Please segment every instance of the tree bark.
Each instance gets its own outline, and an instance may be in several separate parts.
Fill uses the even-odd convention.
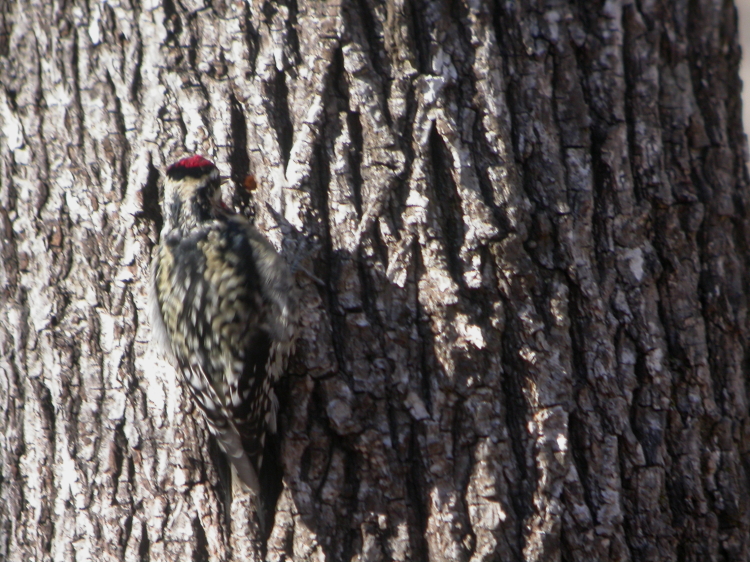
[[[0,329],[0,560],[538,561],[750,560],[750,418],[748,413],[750,196],[741,113],[736,11],[729,1],[490,2],[445,0],[275,1],[53,2],[0,0],[0,219],[2,223]],[[251,173],[258,183],[251,202],[240,186],[225,193],[287,255],[298,230],[318,242],[308,266],[323,284],[298,274],[302,316],[298,348],[280,392],[283,486],[269,540],[259,539],[238,506],[224,505],[220,456],[170,364],[152,350],[145,302],[150,255],[160,231],[159,188],[165,165],[194,151],[211,158],[238,185]]]

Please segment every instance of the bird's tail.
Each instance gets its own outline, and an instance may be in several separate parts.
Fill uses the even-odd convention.
[[[247,498],[249,495],[252,506],[257,518],[258,528],[262,537],[267,538],[269,527],[267,519],[267,511],[260,493],[255,493],[248,485],[240,475],[236,465],[232,464],[232,492],[233,498]]]

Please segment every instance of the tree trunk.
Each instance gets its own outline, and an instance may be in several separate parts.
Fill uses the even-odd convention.
[[[551,2],[388,0],[275,2],[45,2],[0,0],[0,218],[2,222],[0,330],[0,560],[269,560],[273,561],[750,560],[750,418],[748,412],[750,199],[741,116],[736,14],[730,1]],[[296,235],[289,224],[318,242],[308,266],[323,284],[298,274],[302,319],[298,348],[282,387],[281,452],[283,486],[269,540],[260,539],[237,506],[225,506],[220,456],[173,368],[152,349],[146,308],[149,259],[160,229],[159,188],[165,165],[194,151],[211,158],[239,185],[250,172],[259,184],[250,202],[240,186],[226,194],[283,250]]]

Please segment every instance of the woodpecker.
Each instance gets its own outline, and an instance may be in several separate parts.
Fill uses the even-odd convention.
[[[174,360],[195,402],[204,415],[208,427],[229,459],[240,480],[255,495],[259,520],[263,519],[258,475],[262,464],[266,434],[276,432],[278,403],[273,387],[285,371],[288,358],[294,348],[297,311],[292,275],[285,261],[262,234],[243,216],[232,212],[220,199],[221,178],[215,165],[205,158],[196,155],[177,161],[166,170],[162,206],[164,224],[151,266],[150,298],[151,320],[156,341]]]

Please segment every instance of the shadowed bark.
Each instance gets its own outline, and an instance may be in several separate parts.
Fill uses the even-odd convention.
[[[736,14],[731,1],[531,2],[437,0],[277,1],[53,2],[0,0],[0,287],[0,560],[38,560],[617,561],[750,560],[750,419],[748,411],[749,187],[741,116]],[[221,456],[170,365],[152,349],[145,301],[150,256],[162,224],[158,198],[164,167],[185,153],[203,153],[233,180],[225,193],[290,259],[301,232],[318,242],[306,265],[324,284],[298,274],[302,319],[298,348],[280,390],[283,486],[269,540],[258,540],[241,499],[226,507]],[[250,172],[258,182],[251,198],[240,185]]]

